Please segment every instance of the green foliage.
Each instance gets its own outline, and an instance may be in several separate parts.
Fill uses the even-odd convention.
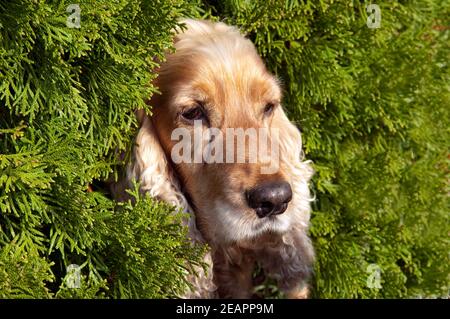
[[[379,1],[382,19],[380,29],[366,27],[366,1],[227,0],[223,1],[155,0],[80,0],[81,29],[66,27],[68,1],[4,0],[0,2],[0,297],[13,298],[130,298],[174,297],[185,287],[183,276],[190,265],[185,261],[198,262],[201,249],[188,243],[178,214],[171,207],[139,196],[134,190],[135,207],[129,202],[118,204],[109,199],[98,181],[117,176],[118,152],[129,150],[136,128],[133,110],[147,107],[144,101],[158,90],[150,84],[164,51],[172,46],[171,30],[182,16],[206,17],[238,25],[252,40],[272,71],[282,80],[285,90],[284,104],[291,118],[302,131],[306,157],[313,160],[316,172],[312,186],[316,196],[311,233],[317,253],[313,296],[338,298],[405,297],[446,295],[449,288],[448,193],[450,105],[449,40],[450,1]],[[70,263],[82,266],[81,290],[67,287],[66,268]],[[381,288],[368,288],[369,267],[375,263],[381,271]],[[276,295],[271,285],[259,290]],[[87,190],[93,183],[94,191]]]
[[[0,252],[0,298],[46,298],[50,297],[50,293],[45,283],[51,282],[53,278],[50,268],[53,264],[43,257],[40,257],[36,251],[21,251],[14,241],[3,246]]]
[[[0,297],[165,297],[177,295],[185,286],[186,260],[197,262],[200,250],[188,243],[177,213],[167,206],[136,195],[136,208],[129,203],[118,205],[100,191],[88,191],[88,185],[112,175],[118,162],[118,152],[129,148],[136,130],[134,109],[146,108],[145,100],[157,90],[149,84],[156,74],[150,71],[158,65],[153,58],[163,58],[164,50],[170,48],[172,39],[171,30],[186,7],[182,1],[78,1],[82,10],[80,29],[66,27],[68,1],[11,1],[0,2]],[[82,289],[68,289],[64,279],[69,263],[82,266]]]

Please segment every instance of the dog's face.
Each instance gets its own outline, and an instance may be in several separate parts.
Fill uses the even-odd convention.
[[[280,104],[281,92],[278,82],[266,69],[251,42],[239,34],[235,29],[222,24],[188,21],[188,30],[178,35],[175,42],[176,52],[167,56],[167,61],[162,64],[156,84],[162,94],[155,95],[150,102],[153,107],[151,121],[159,141],[177,176],[185,194],[189,197],[195,211],[197,224],[205,237],[211,242],[233,242],[251,239],[268,232],[283,233],[289,229],[296,215],[294,200],[297,195],[290,161],[294,160],[294,155],[283,155],[289,152],[298,153],[298,146],[289,151],[289,143],[300,145],[299,134],[288,121]],[[200,154],[200,160],[195,160],[195,152],[207,150],[214,142],[223,146],[223,161],[209,161]],[[191,161],[174,160],[174,150],[180,146],[180,136],[174,137],[173,133],[178,131],[189,133],[190,139],[181,141]],[[247,136],[244,144],[228,129],[239,129],[245,132],[255,132],[258,140],[252,140]],[[263,132],[267,133],[266,145],[267,151],[264,156],[249,160],[260,148],[262,144],[250,145],[263,138]],[[238,160],[238,153],[242,151],[244,146],[244,162]],[[211,127],[215,130],[216,135],[212,138]]]

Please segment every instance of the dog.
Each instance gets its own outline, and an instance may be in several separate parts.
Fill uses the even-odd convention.
[[[279,81],[269,73],[251,41],[245,38],[237,28],[218,22],[183,19],[184,28],[176,29],[174,41],[175,52],[169,52],[157,71],[159,75],[153,84],[161,90],[148,103],[153,107],[151,116],[138,111],[140,127],[127,171],[126,182],[139,181],[142,192],[181,208],[190,214],[189,235],[193,241],[208,244],[209,250],[204,259],[211,268],[188,277],[192,287],[183,297],[188,298],[250,298],[254,295],[252,277],[256,264],[264,270],[264,274],[276,280],[280,290],[289,298],[307,298],[308,284],[314,259],[314,249],[307,235],[309,223],[311,198],[308,184],[313,172],[310,162],[304,160],[301,145],[301,135],[297,127],[289,121],[281,105],[282,93]],[[237,162],[234,155],[229,156],[231,161],[206,162],[203,158],[194,162],[174,160],[174,150],[178,145],[172,132],[180,129],[194,135],[199,130],[213,128],[221,134],[231,128],[252,129],[264,129],[271,133],[277,131],[278,135],[271,134],[271,149],[278,148],[276,169],[262,174],[264,160],[246,161],[251,154],[246,154],[243,161]],[[196,143],[205,146],[212,142],[211,134],[207,134]],[[194,142],[188,140],[184,156],[195,152]],[[219,139],[226,144],[237,138],[226,135]],[[238,151],[238,146],[234,145],[230,151]]]

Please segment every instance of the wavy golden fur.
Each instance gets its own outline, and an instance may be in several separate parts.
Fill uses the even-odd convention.
[[[282,93],[277,79],[267,71],[253,44],[235,28],[222,23],[185,19],[186,30],[178,30],[175,39],[175,53],[167,53],[167,59],[158,70],[159,76],[155,83],[161,91],[148,102],[153,106],[153,116],[148,116],[139,112],[141,127],[136,139],[132,160],[127,169],[127,181],[139,180],[143,192],[147,192],[152,196],[180,207],[191,214],[189,225],[191,238],[196,241],[208,243],[210,250],[204,259],[213,267],[206,273],[201,271],[199,276],[188,276],[194,288],[186,293],[185,298],[200,297],[251,298],[252,294],[252,274],[256,263],[263,267],[265,275],[274,277],[288,298],[303,298],[307,296],[307,283],[314,257],[312,245],[307,235],[311,200],[308,183],[313,173],[308,161],[303,161],[300,132],[288,119],[280,104]],[[170,156],[175,143],[171,138],[171,131],[182,126],[192,131],[192,127],[180,118],[180,114],[199,102],[208,114],[208,125],[224,130],[228,128],[266,128],[279,130],[279,170],[273,174],[260,174],[260,163],[226,163],[204,164],[186,163],[174,164]],[[287,181],[292,189],[292,198],[284,213],[268,218],[259,218],[243,196],[245,190],[264,182],[275,180]],[[269,104],[275,106],[269,117],[264,115],[264,107]]]

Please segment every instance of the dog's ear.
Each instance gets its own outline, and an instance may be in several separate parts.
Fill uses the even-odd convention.
[[[305,230],[309,223],[310,211],[310,203],[313,199],[311,198],[308,183],[313,174],[313,170],[310,161],[304,161],[304,154],[302,150],[302,138],[299,130],[294,124],[290,122],[283,110],[280,107],[274,115],[272,127],[278,129],[278,140],[280,165],[290,180],[294,194],[293,199],[291,204],[295,207],[298,215],[298,220]]]
[[[304,154],[302,148],[302,138],[301,134],[299,130],[288,118],[285,113],[283,109],[279,108],[274,116],[272,124],[272,128],[278,129],[279,143],[280,150],[279,150],[281,161],[287,164],[292,165],[296,165],[299,163],[303,163],[304,158]],[[302,172],[303,176],[303,179],[308,180],[312,177],[313,173],[312,169],[308,164],[308,168]],[[305,162],[309,164],[309,161]]]
[[[129,187],[133,180],[140,182],[140,190],[144,193],[148,193],[152,197],[159,199],[176,206],[184,208],[188,207],[186,200],[179,188],[179,183],[173,172],[160,143],[152,123],[149,117],[145,113],[138,111],[137,117],[141,125],[138,134],[136,138],[131,160],[127,168],[126,177]]]

